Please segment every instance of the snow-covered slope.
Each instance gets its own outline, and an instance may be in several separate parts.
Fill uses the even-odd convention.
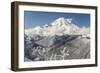
[[[80,27],[74,23],[73,24],[73,19],[69,19],[71,18],[67,19],[63,18],[65,17],[61,17],[55,20],[49,24],[45,24],[45,25],[41,27],[39,26],[33,27],[35,28],[27,29],[25,30],[25,34],[31,36],[31,37],[35,35],[44,36],[49,36],[60,35],[60,36],[68,34],[71,35],[82,35],[89,36],[90,32],[89,33],[89,28],[82,26],[84,27]]]

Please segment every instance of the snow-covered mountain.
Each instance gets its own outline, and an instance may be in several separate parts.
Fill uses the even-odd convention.
[[[46,24],[41,27],[39,26],[33,27],[35,28],[26,29],[24,35],[24,61],[38,61],[55,60],[59,60],[76,59],[83,59],[90,58],[90,28],[84,27],[86,26],[81,27],[77,24],[75,20],[71,19],[67,19],[63,17],[62,17],[60,18],[59,18],[55,20],[49,24]]]
[[[61,17],[55,20],[49,24],[45,24],[45,25],[41,27],[39,26],[33,27],[35,28],[27,29],[25,30],[25,34],[30,36],[31,37],[35,35],[44,36],[50,36],[59,35],[60,36],[68,34],[71,35],[80,35],[89,36],[90,32],[89,29],[90,31],[90,29],[84,26],[83,27],[79,27],[78,25],[73,22],[76,22],[72,19],[71,18],[67,19],[63,17]]]

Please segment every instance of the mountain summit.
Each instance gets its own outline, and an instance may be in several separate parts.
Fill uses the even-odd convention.
[[[55,20],[54,21],[53,23],[52,21],[52,25],[56,25],[60,26],[63,25],[67,25],[71,23],[72,23],[72,19],[66,19],[63,17],[61,17]]]

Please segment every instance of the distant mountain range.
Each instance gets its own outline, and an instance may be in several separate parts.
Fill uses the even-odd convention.
[[[77,59],[86,58],[90,58],[89,53],[90,55],[90,47],[89,49],[90,45],[90,28],[88,27],[83,26],[79,26],[79,24],[77,24],[75,20],[71,19],[67,19],[63,17],[61,17],[48,24],[46,24],[40,27],[41,26],[37,26],[29,29],[25,29],[24,43],[25,51],[25,61],[39,61],[43,60],[41,61],[50,60],[60,60],[65,59],[63,60],[72,59]]]

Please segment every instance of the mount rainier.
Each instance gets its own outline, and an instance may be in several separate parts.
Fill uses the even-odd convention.
[[[81,26],[74,20],[70,18],[69,19],[63,18],[65,17],[61,17],[48,24],[46,24],[42,26],[37,26],[29,29],[25,29],[24,38],[24,45],[25,49],[24,50],[25,54],[24,52],[25,57],[24,61],[39,61],[56,60],[62,60],[79,59],[85,59],[90,58],[90,29],[89,27]]]
[[[47,36],[61,35],[67,35],[65,34],[76,35],[84,35],[89,36],[90,32],[89,31],[90,29],[86,27],[82,26],[84,27],[80,27],[76,25],[78,23],[74,23],[76,22],[72,20],[74,19],[66,19],[62,17],[55,20],[55,21],[50,24],[47,25],[46,23],[44,26],[40,27],[40,26],[33,27],[35,28],[27,29],[25,30],[25,34],[30,35],[30,36],[33,35]]]

